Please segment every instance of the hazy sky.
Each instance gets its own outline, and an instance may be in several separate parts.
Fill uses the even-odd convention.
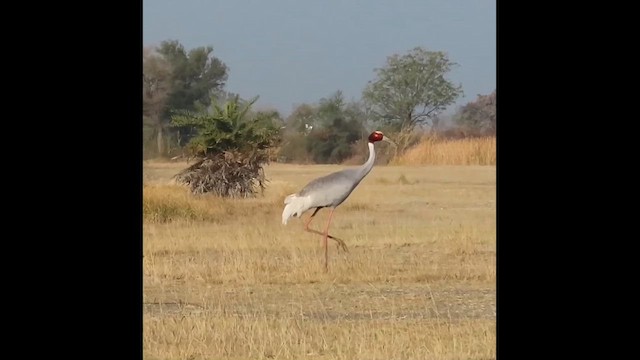
[[[213,54],[229,67],[229,76],[226,89],[248,99],[259,94],[258,108],[274,107],[285,117],[299,103],[314,103],[340,89],[348,100],[359,100],[368,81],[375,79],[374,69],[384,66],[387,57],[395,53],[402,54],[419,45],[429,50],[446,52],[451,60],[459,64],[448,76],[451,81],[462,84],[465,95],[445,112],[450,113],[458,106],[474,100],[478,94],[487,94],[496,88],[496,0],[217,0],[143,0],[143,45],[156,45],[165,40],[179,40],[187,50],[195,47],[211,45],[214,49]]]

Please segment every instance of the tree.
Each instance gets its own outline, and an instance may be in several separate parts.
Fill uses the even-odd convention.
[[[307,139],[306,148],[313,160],[317,163],[339,163],[350,157],[353,149],[351,145],[362,138],[364,132],[362,112],[358,110],[357,104],[353,103],[347,104],[341,91],[338,90],[329,97],[320,99],[315,115],[316,120],[314,121],[317,126],[312,129]]]
[[[317,105],[303,104],[299,105],[287,119],[285,131],[283,135],[283,145],[279,150],[280,161],[292,162],[339,163],[353,156],[354,152],[353,144],[367,135],[364,126],[366,116],[359,103],[355,102],[346,102],[342,93],[339,89],[328,97],[320,99]]]
[[[205,111],[211,104],[211,99],[221,95],[228,76],[228,68],[222,61],[213,55],[213,47],[209,46],[194,48],[187,52],[179,42],[174,40],[167,40],[160,44],[158,51],[172,67],[172,84],[162,120],[168,123],[173,111],[179,110],[198,111]],[[190,126],[174,127],[171,129],[176,132],[180,146],[185,145],[196,132]]]
[[[257,97],[247,102],[237,97],[220,106],[214,103],[210,112],[200,113],[181,111],[172,117],[172,125],[177,126],[193,126],[198,134],[189,141],[188,148],[202,159],[176,175],[177,181],[189,185],[194,194],[212,193],[225,197],[253,197],[256,192],[256,184],[263,190],[266,182],[262,165],[269,162],[269,149],[277,143],[279,127],[276,123],[278,114],[274,112],[258,112],[251,116],[251,106],[257,101]]]
[[[449,60],[445,53],[437,51],[428,51],[420,47],[416,47],[403,56],[395,54],[387,58],[386,67],[376,69],[377,79],[369,82],[363,93],[363,98],[371,113],[378,121],[396,131],[406,132],[411,131],[418,125],[428,124],[429,120],[455,101],[462,94],[461,85],[457,86],[445,79],[445,75],[457,64]]]
[[[478,95],[476,100],[468,103],[461,108],[459,112],[454,118],[455,123],[468,133],[484,134],[489,135],[495,135],[496,131],[496,90],[487,95]]]
[[[211,96],[223,88],[228,77],[226,65],[212,54],[213,50],[211,46],[194,48],[187,53],[183,46],[177,41],[163,41],[158,50],[172,66],[173,85],[168,103],[170,109],[183,110],[195,110],[198,105],[208,106],[211,102]]]
[[[362,125],[353,119],[347,120],[341,117],[335,117],[328,126],[312,130],[306,141],[307,149],[315,163],[340,163],[348,158],[352,156],[352,145],[362,137]]]
[[[279,162],[310,163],[311,159],[306,149],[307,136],[314,127],[316,109],[313,105],[304,103],[297,106],[290,115],[286,118],[282,134],[282,142],[281,146],[278,150],[277,156]]]
[[[286,133],[291,134],[308,134],[314,126],[315,118],[315,114],[316,110],[314,106],[309,104],[299,104],[289,116],[286,120],[286,126],[287,130]]]
[[[143,120],[145,124],[150,126],[154,129],[157,139],[158,154],[164,154],[163,132],[165,125],[163,118],[167,103],[171,86],[171,66],[165,59],[160,56],[151,48],[145,48],[143,51]]]

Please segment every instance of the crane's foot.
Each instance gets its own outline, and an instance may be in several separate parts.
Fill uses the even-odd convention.
[[[329,237],[334,240],[338,243],[338,248],[339,248],[348,253],[349,253],[349,251],[345,242],[342,240],[341,239],[330,236]]]
[[[346,243],[342,240],[333,236],[329,235],[327,237],[337,242],[338,248],[348,253],[349,253]],[[314,233],[319,235],[324,236],[324,234],[316,230],[307,227],[307,228],[303,229],[308,232]]]

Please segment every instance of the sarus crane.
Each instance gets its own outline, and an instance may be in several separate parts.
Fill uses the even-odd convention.
[[[287,196],[284,200],[285,206],[282,215],[282,222],[285,226],[291,217],[300,217],[308,210],[315,208],[314,212],[304,224],[304,230],[310,232],[322,235],[325,253],[325,271],[328,270],[328,238],[334,239],[343,250],[348,251],[345,242],[328,234],[333,213],[338,206],[343,203],[363,179],[371,170],[375,161],[375,143],[382,140],[388,141],[380,131],[375,131],[368,136],[369,158],[362,166],[341,170],[316,179],[310,182],[298,192]],[[326,226],[323,233],[309,228],[309,224],[318,211],[326,207],[331,208]]]

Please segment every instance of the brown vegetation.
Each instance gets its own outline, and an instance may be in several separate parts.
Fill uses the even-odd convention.
[[[497,159],[496,137],[467,138],[457,139],[446,139],[429,136],[425,136],[418,144],[408,150],[402,155],[392,160],[391,164],[396,165],[496,165]]]

